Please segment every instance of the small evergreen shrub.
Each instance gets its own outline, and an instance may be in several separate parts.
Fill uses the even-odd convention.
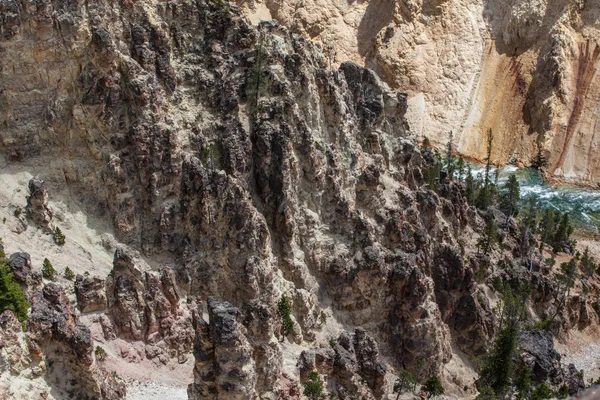
[[[527,399],[531,390],[531,384],[532,386],[531,377],[531,372],[529,368],[524,364],[518,371],[516,381],[516,397],[518,400]]]
[[[94,353],[98,361],[103,361],[107,358],[107,354],[105,350],[101,347],[100,346],[96,346]]]
[[[555,393],[546,385],[544,384],[540,384],[542,385],[537,386],[533,392],[531,393],[530,400],[539,400],[550,399],[554,397],[555,397]]]
[[[63,276],[68,280],[73,281],[75,278],[75,273],[68,267],[66,267],[64,271],[64,272]]]
[[[557,394],[557,397],[560,399],[564,399],[568,397],[568,389],[567,385],[562,385],[559,390]]]
[[[64,234],[62,232],[59,227],[56,227],[55,229],[54,236],[54,240],[57,245],[61,246],[65,244],[65,240],[66,238]]]
[[[319,375],[315,370],[309,373],[307,381],[303,384],[304,388],[304,395],[313,400],[318,398],[322,394],[323,386]]]
[[[279,303],[278,304],[278,312],[282,321],[284,331],[284,335],[288,335],[293,332],[293,325],[294,327],[293,321],[291,318],[291,307],[287,295],[283,294]]]
[[[326,315],[325,311],[321,311],[320,315],[320,319],[321,325],[325,325],[327,321],[327,313]]]
[[[43,264],[41,272],[42,272],[42,276],[46,279],[51,280],[55,280],[56,272],[51,263],[46,257],[43,261]]]
[[[439,396],[444,394],[444,389],[441,383],[437,377],[438,376],[432,376],[424,383],[423,388],[424,391],[430,393],[431,397],[434,397]]]
[[[414,375],[410,372],[406,370],[401,370],[398,375],[398,377],[395,382],[393,388],[394,393],[400,394],[406,392],[407,390],[414,389],[415,385],[416,385],[417,381]]]
[[[8,264],[6,259],[2,257],[0,260],[0,312],[7,310],[11,310],[19,321],[24,322],[27,318],[28,307],[30,306],[26,300],[22,288],[18,283],[14,281],[14,276]]]
[[[476,400],[496,400],[496,398],[495,391],[488,385],[489,386],[484,386],[479,392],[478,397],[477,395]]]

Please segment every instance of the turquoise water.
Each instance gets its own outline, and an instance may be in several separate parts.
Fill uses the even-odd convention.
[[[499,173],[499,184],[501,187],[511,173],[515,173],[520,184],[521,192],[521,196],[524,204],[532,195],[537,196],[542,207],[551,207],[564,212],[568,212],[571,219],[576,227],[588,231],[598,233],[600,232],[600,191],[575,187],[561,186],[553,186],[546,183],[543,179],[541,174],[538,170],[531,168],[519,169],[513,166],[508,166],[501,169]]]

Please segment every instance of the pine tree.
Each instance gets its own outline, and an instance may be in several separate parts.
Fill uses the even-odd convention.
[[[68,267],[66,267],[63,274],[64,278],[68,280],[73,281],[75,278],[75,273]]]
[[[559,287],[556,293],[554,300],[555,310],[552,316],[547,320],[547,326],[552,326],[552,323],[558,314],[560,314],[563,310],[571,288],[574,284],[577,278],[577,265],[575,259],[573,258],[568,262],[562,263],[560,267],[562,273],[556,274],[556,279],[559,283]]]
[[[490,181],[489,182],[491,166],[492,165],[491,158],[492,151],[493,139],[492,129],[490,128],[488,131],[487,142],[487,148],[486,165],[484,179],[484,185],[485,187],[489,187]]]
[[[586,247],[580,261],[580,267],[581,269],[588,279],[593,274],[597,267],[594,258],[590,255],[589,248],[590,247]]]
[[[432,376],[425,382],[422,388],[424,391],[430,394],[430,397],[436,397],[444,394],[444,389],[439,380],[436,376]]]
[[[54,281],[56,272],[49,260],[46,257],[43,261],[42,271],[42,276],[46,279]]]
[[[59,227],[56,227],[54,234],[54,240],[57,245],[61,246],[65,244],[65,240],[66,238],[64,234],[62,232]]]
[[[315,370],[309,373],[307,381],[303,384],[304,388],[304,395],[312,400],[314,400],[320,397],[322,393],[323,387],[319,374]]]
[[[26,320],[29,306],[25,298],[22,288],[18,283],[14,281],[14,276],[5,258],[0,258],[0,312],[7,310],[11,310],[17,319],[22,322]]]
[[[498,240],[497,228],[493,216],[487,218],[486,224],[482,233],[482,234],[477,243],[479,249],[483,254],[487,255],[495,246]]]
[[[502,301],[500,305],[500,321],[499,332],[492,348],[485,359],[483,367],[480,375],[483,384],[491,387],[497,395],[503,395],[508,387],[515,371],[515,366],[514,361],[517,349],[517,341],[525,311],[525,307],[521,299],[509,290],[504,293]]]
[[[541,238],[542,242],[550,244],[554,235],[556,223],[556,219],[557,215],[553,209],[547,208],[544,212],[540,225],[541,234]]]
[[[446,168],[449,180],[453,180],[453,177],[455,169],[455,157],[453,153],[453,133],[454,132],[450,131],[447,145],[446,160]]]
[[[456,168],[459,182],[463,182],[462,181],[465,174],[465,162],[463,158],[461,157],[459,157],[457,163]]]
[[[561,218],[556,231],[554,235],[553,242],[553,247],[555,251],[566,250],[570,249],[570,237],[573,232],[573,228],[570,222],[568,213],[564,213]]]
[[[515,174],[511,174],[503,188],[503,192],[500,200],[501,206],[502,211],[506,214],[508,223],[509,218],[518,214],[518,204],[520,200],[520,187],[517,179]]]
[[[516,387],[516,396],[517,400],[523,400],[528,398],[531,390],[531,383],[532,385],[531,376],[531,371],[527,365],[522,365],[518,372],[516,382],[515,381]]]
[[[493,138],[492,130],[490,128],[488,132],[487,143],[487,149],[486,166],[484,174],[484,180],[483,187],[480,188],[477,197],[476,204],[478,208],[483,209],[487,209],[491,205],[492,201],[492,191],[490,179],[490,174],[492,162],[491,159],[492,152]]]
[[[283,294],[278,304],[278,312],[282,322],[284,337],[292,333],[294,325],[293,321],[291,317],[291,306],[287,297],[285,294]]]
[[[497,400],[494,390],[488,385],[480,389],[479,392],[478,397],[477,395],[476,400]]]
[[[472,171],[470,165],[467,166],[467,171],[465,180],[466,186],[465,193],[468,205],[474,205],[475,203],[476,189],[476,185],[475,180],[472,174]]]
[[[414,375],[410,372],[406,370],[401,370],[398,375],[398,377],[393,387],[393,392],[398,394],[396,400],[399,398],[401,394],[413,387],[416,383],[416,379]]]
[[[532,234],[536,234],[538,232],[539,216],[539,202],[537,196],[531,196],[528,200],[525,209],[525,214],[521,224],[525,225],[529,229]]]

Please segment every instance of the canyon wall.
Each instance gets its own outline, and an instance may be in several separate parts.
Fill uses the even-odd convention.
[[[71,363],[71,354],[53,359],[54,348],[67,352],[71,337],[81,344],[87,367],[85,393],[106,393],[105,398],[122,394],[121,382],[109,380],[96,367],[117,361],[137,366],[152,363],[164,373],[190,360],[189,398],[300,398],[308,375],[315,371],[328,391],[342,399],[381,398],[393,392],[396,372],[410,369],[421,381],[438,374],[452,396],[473,396],[475,374],[467,359],[484,353],[499,325],[493,311],[493,277],[519,288],[527,282],[537,297],[532,300],[532,318],[547,318],[554,309],[560,287],[538,250],[523,252],[524,242],[511,219],[500,213],[478,211],[466,203],[464,184],[443,177],[429,179],[438,166],[430,149],[420,149],[410,124],[421,117],[423,130],[430,129],[425,112],[419,116],[405,93],[392,90],[373,71],[348,60],[333,68],[333,48],[324,48],[274,21],[250,22],[269,9],[257,8],[247,20],[234,5],[219,0],[125,1],[1,0],[0,5],[0,124],[3,186],[0,190],[1,233],[8,253],[30,250],[34,257],[18,255],[10,268],[21,273],[24,265],[38,276],[43,257],[51,257],[60,271],[70,265],[76,274],[74,283],[63,276],[55,278],[65,289],[40,278],[26,291],[34,306],[31,333],[21,334],[10,313],[5,316],[15,352],[29,339],[41,343],[48,360]],[[571,313],[557,317],[557,325],[566,329],[599,323],[589,298],[574,301]],[[503,247],[485,255],[477,248],[487,218],[502,226]],[[401,18],[440,18],[449,2],[422,6],[402,2]],[[415,76],[399,75],[389,83],[395,88],[430,82],[428,71],[409,68]],[[437,50],[422,51],[442,73],[467,79],[468,73],[435,62]],[[500,54],[489,62],[500,73],[518,69]],[[105,346],[108,360],[91,359],[96,343]],[[50,234],[59,226],[67,241],[59,246]],[[373,20],[396,14],[376,7]],[[447,52],[448,63],[462,62],[459,52]],[[562,383],[566,373],[557,361],[554,373]],[[379,40],[369,27],[365,44]],[[373,49],[369,63],[386,58]],[[10,386],[9,374],[2,370],[3,384]],[[381,60],[377,69],[389,79]],[[423,36],[416,41],[436,47]],[[474,81],[471,91],[480,91],[482,86]],[[454,124],[440,119],[440,127]],[[485,41],[492,55],[496,48]]]
[[[333,65],[351,59],[373,69],[394,89],[409,92],[409,108],[407,116],[412,132],[421,137],[426,136],[439,146],[445,145],[452,130],[455,149],[461,154],[481,160],[486,156],[486,132],[491,128],[495,135],[494,162],[544,166],[547,177],[578,184],[595,186],[600,180],[597,128],[600,80],[596,76],[599,30],[598,20],[600,3],[596,0],[565,1],[561,0],[376,0],[367,2],[308,0],[299,5],[295,1],[265,0],[264,2],[242,1],[242,5],[251,18],[274,18],[291,29],[321,42]]]

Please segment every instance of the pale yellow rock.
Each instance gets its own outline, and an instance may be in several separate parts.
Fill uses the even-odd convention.
[[[289,28],[322,43],[332,61],[332,67],[345,60],[357,61],[374,70],[394,89],[409,92],[408,120],[414,133],[428,137],[438,147],[446,144],[449,132],[453,130],[455,150],[469,157],[482,160],[486,153],[486,132],[491,128],[495,136],[493,162],[531,165],[544,158],[547,177],[584,185],[596,185],[600,180],[600,137],[597,133],[600,93],[600,83],[597,76],[600,1],[553,2],[546,0],[439,0],[435,1],[407,0],[396,2],[385,0],[362,2],[330,0],[306,0],[301,3],[289,0],[269,0],[262,2],[238,1],[253,21],[272,18]]]

